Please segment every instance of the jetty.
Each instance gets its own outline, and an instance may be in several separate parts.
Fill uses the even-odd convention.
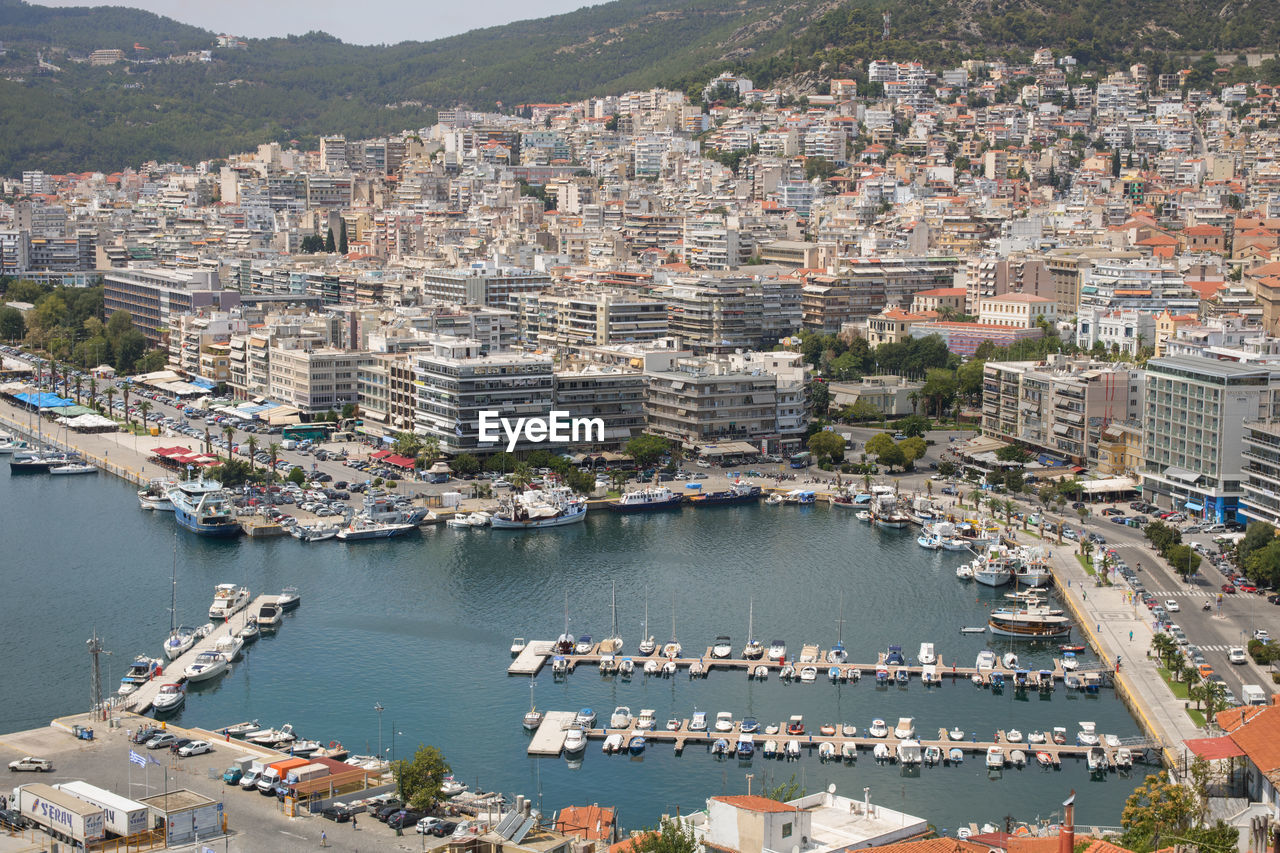
[[[877,761],[873,754],[874,746],[882,744],[890,748],[886,763],[897,762],[899,743],[912,739],[922,750],[933,745],[942,751],[941,764],[950,764],[949,751],[956,748],[982,758],[992,746],[1003,749],[1006,766],[1010,766],[1010,752],[1020,750],[1025,754],[1027,766],[1038,765],[1037,753],[1046,753],[1051,759],[1050,766],[1060,769],[1063,759],[1085,759],[1092,747],[1078,744],[1055,744],[1049,731],[1036,733],[1044,738],[1044,743],[1008,742],[1006,730],[997,730],[991,738],[980,738],[976,732],[961,740],[951,740],[946,729],[939,729],[935,737],[897,738],[891,728],[885,737],[847,736],[839,733],[826,735],[806,729],[803,734],[787,734],[788,720],[776,723],[777,731],[767,731],[772,725],[750,733],[757,757],[764,757],[761,751],[764,742],[775,741],[778,747],[777,759],[784,759],[784,744],[795,740],[802,755],[816,755],[823,744],[830,744],[836,749],[828,761],[849,763],[859,760]],[[733,756],[741,731],[741,721],[735,721],[730,731],[689,731],[689,719],[681,719],[679,729],[656,728],[644,730],[636,728],[635,720],[628,727],[583,729],[588,741],[600,741],[612,734],[622,734],[623,754],[633,736],[643,736],[648,747],[662,742],[672,744],[675,755],[681,755],[687,746],[702,747],[708,751],[717,740],[726,740],[726,755]],[[548,711],[527,750],[530,756],[557,756],[562,752],[567,730],[573,726],[575,713],[566,711]],[[1118,747],[1101,745],[1107,756],[1108,766],[1114,768],[1116,754],[1120,748],[1128,748],[1136,760],[1144,757],[1147,750],[1156,748],[1157,744],[1144,738],[1125,738]],[[844,756],[845,744],[854,745],[854,758]],[[843,731],[837,723],[836,732]]]
[[[164,664],[161,672],[129,694],[121,698],[121,705],[126,710],[141,714],[150,709],[152,701],[164,684],[185,683],[185,668],[192,663],[201,652],[216,651],[216,641],[229,633],[234,634],[244,627],[250,617],[258,613],[262,605],[279,601],[278,595],[259,595],[244,608],[221,624],[216,624],[213,630],[195,643],[192,648],[179,657]]]
[[[1050,689],[1059,681],[1076,687],[1077,678],[1068,678],[1074,671],[1064,669],[1062,659],[1054,658],[1052,668],[1007,668],[999,660],[993,668],[977,668],[944,661],[942,654],[931,666],[885,664],[886,652],[880,652],[874,663],[833,663],[828,660],[828,654],[811,645],[805,645],[799,661],[713,657],[711,646],[701,656],[668,658],[656,653],[649,656],[621,653],[604,653],[597,642],[587,654],[556,655],[554,641],[531,641],[514,659],[507,669],[508,676],[535,676],[553,659],[563,658],[564,675],[568,675],[583,667],[598,670],[602,661],[607,661],[612,674],[616,672],[618,662],[630,657],[635,669],[634,677],[644,676],[644,665],[652,660],[661,667],[668,663],[674,664],[677,673],[693,678],[705,678],[714,670],[745,672],[749,678],[757,678],[757,672],[763,672],[763,678],[779,677],[785,668],[793,670],[792,680],[799,680],[800,669],[811,666],[817,670],[817,680],[845,683],[868,677],[874,681],[878,672],[887,674],[887,680],[894,683],[902,672],[908,680],[923,681],[926,670],[936,678],[929,686],[962,679],[973,683],[975,674],[986,687],[1003,685],[1010,688]],[[1081,689],[1111,685],[1109,667],[1081,665],[1076,671]],[[833,680],[830,672],[834,667],[838,672]]]

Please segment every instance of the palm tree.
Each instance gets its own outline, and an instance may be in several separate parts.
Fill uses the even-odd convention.
[[[1086,538],[1082,538],[1080,541],[1080,553],[1085,559],[1086,564],[1090,564],[1093,548],[1093,543]]]
[[[908,394],[908,398],[912,406],[912,413],[914,416],[917,412],[917,408],[921,398],[921,393],[917,390],[913,390]]]
[[[114,385],[109,385],[104,393],[107,401],[107,417],[113,417],[113,401],[117,392]]]
[[[232,443],[235,433],[235,428],[229,424],[227,424],[222,427],[222,432],[225,438],[227,445],[227,459],[232,460]]]
[[[1225,695],[1226,685],[1216,681],[1209,681],[1204,683],[1204,694],[1205,715],[1207,719],[1212,720],[1216,713],[1226,707]]]
[[[152,404],[145,399],[136,406],[138,412],[141,425],[144,429],[146,426],[147,416],[152,408]]]
[[[81,394],[83,379],[81,376],[77,375],[74,381],[75,397],[78,406],[81,402]]]
[[[258,443],[255,435],[251,434],[246,442],[249,452],[249,462],[251,471],[255,470],[255,462],[254,457],[258,447]]]
[[[532,482],[532,472],[527,463],[522,461],[516,463],[514,470],[508,480],[516,490],[522,490]]]
[[[863,479],[864,481],[865,491],[870,492],[872,481],[872,477],[870,473],[864,472]]]
[[[1006,524],[1011,524],[1011,517],[1016,507],[1016,505],[1013,500],[1002,500],[997,502],[999,506],[1003,511],[1006,518]]]
[[[211,438],[209,427],[206,425],[204,432],[205,455],[212,455]]]
[[[1168,661],[1176,651],[1177,647],[1171,636],[1163,632],[1158,632],[1152,637],[1151,648],[1152,652],[1154,652],[1161,663],[1167,665]]]
[[[420,467],[425,468],[429,468],[436,460],[440,455],[440,443],[438,438],[433,436],[427,436],[420,439],[416,458],[421,461]]]
[[[281,447],[279,443],[272,442],[268,446],[268,451],[270,462],[270,474],[269,479],[274,480],[276,475],[278,458]]]
[[[129,411],[129,395],[130,383],[126,382],[122,387],[122,392],[123,412],[125,417],[126,423],[131,423],[131,419]]]

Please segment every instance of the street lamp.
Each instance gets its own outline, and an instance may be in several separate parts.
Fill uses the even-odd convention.
[[[385,710],[385,707],[379,702],[372,708],[378,715],[378,753],[381,757],[383,753],[382,744],[382,714]]]

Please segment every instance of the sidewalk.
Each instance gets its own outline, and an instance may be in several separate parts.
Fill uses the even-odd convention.
[[[1078,544],[1064,540],[1062,545],[1052,545],[1050,561],[1054,570],[1059,589],[1090,643],[1113,670],[1119,658],[1122,667],[1116,677],[1118,689],[1128,696],[1133,709],[1148,734],[1161,742],[1168,761],[1184,739],[1206,736],[1185,712],[1182,700],[1175,697],[1158,672],[1156,660],[1147,656],[1155,633],[1153,618],[1125,585],[1098,587],[1094,578],[1087,575],[1076,558]]]

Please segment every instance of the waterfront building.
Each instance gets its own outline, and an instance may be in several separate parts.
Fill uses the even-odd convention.
[[[1206,358],[1179,356],[1148,361],[1143,418],[1144,424],[1142,486],[1148,498],[1160,497],[1193,515],[1221,521],[1234,519],[1243,491],[1246,422],[1280,420],[1275,390],[1280,380],[1274,367],[1243,365]]]
[[[223,288],[216,271],[195,270],[177,271],[162,269],[130,269],[110,269],[103,274],[105,315],[109,316],[120,309],[130,313],[134,328],[141,332],[150,346],[160,346],[176,318],[182,314],[215,309],[226,311],[240,306],[240,292]]]
[[[199,314],[182,314],[177,316],[170,329],[169,342],[169,363],[192,376],[198,376],[215,382],[224,382],[230,380],[229,347],[232,334],[245,334],[248,330],[248,322],[242,317],[223,312],[211,312]],[[212,356],[214,347],[223,352],[222,358],[226,360],[222,365],[224,375],[216,376],[205,372],[202,365],[206,355]],[[218,362],[215,358],[214,365],[216,371]]]
[[[316,344],[311,339],[296,337],[277,341],[271,346],[269,356],[269,396],[274,402],[295,407],[302,412],[315,414],[341,409],[343,405],[359,403],[359,368],[371,361],[371,353],[359,350],[345,350]]]
[[[600,418],[604,426],[604,442],[591,441],[592,449],[621,450],[630,439],[643,433],[646,428],[645,405],[647,381],[643,373],[633,370],[585,364],[580,364],[554,370],[554,400],[556,409],[568,412],[569,417]]]
[[[469,269],[427,270],[422,273],[422,290],[425,297],[455,305],[475,305],[501,308],[515,312],[519,310],[519,297],[523,294],[540,292],[551,287],[552,279],[545,273],[509,268],[478,267]]]
[[[1243,494],[1239,500],[1239,514],[1248,520],[1258,520],[1280,527],[1280,424],[1260,421],[1249,421],[1244,424],[1243,443]]]

